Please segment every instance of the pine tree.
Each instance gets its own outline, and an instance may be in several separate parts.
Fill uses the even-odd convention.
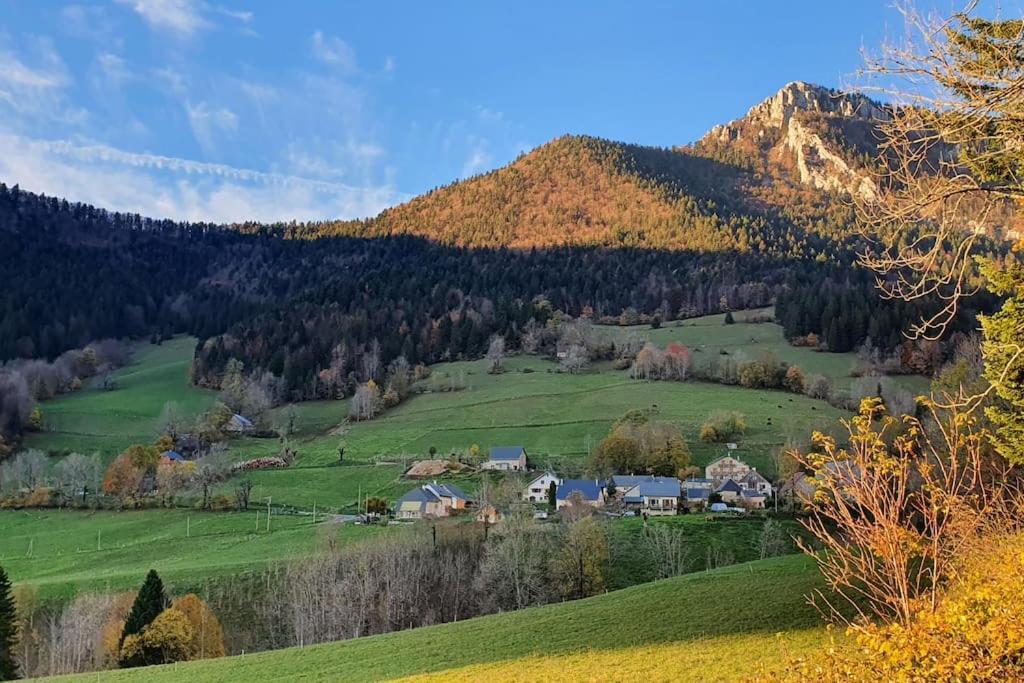
[[[140,633],[147,626],[154,621],[165,608],[168,602],[164,589],[162,581],[155,570],[150,570],[133,604],[125,623],[121,638],[122,644],[126,637]],[[135,664],[122,662],[122,666],[131,666]]]
[[[13,680],[18,678],[18,668],[14,658],[14,651],[17,641],[17,620],[16,607],[11,591],[11,583],[3,568],[0,568],[0,680]]]

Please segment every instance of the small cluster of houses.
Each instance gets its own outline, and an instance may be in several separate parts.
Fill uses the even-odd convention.
[[[701,510],[723,511],[730,508],[761,509],[774,493],[773,485],[764,476],[735,456],[726,455],[707,465],[703,477],[679,478],[648,475],[617,474],[607,479],[563,479],[551,471],[542,472],[528,482],[522,494],[523,503],[548,503],[554,490],[555,507],[559,510],[574,504],[586,504],[597,508],[614,507],[650,516],[675,515],[682,511]],[[395,514],[398,519],[416,519],[451,516],[472,505],[473,501],[457,486],[434,481],[411,490],[396,502]],[[523,447],[493,447],[481,469],[515,472],[527,472],[527,453]],[[488,505],[478,512],[479,521],[494,522],[501,514]]]

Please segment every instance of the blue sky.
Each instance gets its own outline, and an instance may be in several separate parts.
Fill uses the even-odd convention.
[[[366,216],[430,188],[507,163],[520,153],[567,132],[663,146],[692,142],[713,125],[735,118],[791,80],[803,80],[835,87],[850,82],[862,59],[859,51],[900,33],[902,21],[889,0],[820,0],[679,2],[231,2],[227,0],[112,0],[108,2],[0,1],[0,181],[109,208],[191,220],[310,219]]]

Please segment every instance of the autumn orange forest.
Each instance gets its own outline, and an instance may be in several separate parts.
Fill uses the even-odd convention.
[[[173,0],[0,3],[0,679],[147,681],[631,681],[995,683],[1024,680],[1024,128],[1024,7],[1017,2],[794,4],[602,3],[327,6]]]

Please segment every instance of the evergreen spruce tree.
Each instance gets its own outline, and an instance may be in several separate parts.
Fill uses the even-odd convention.
[[[150,570],[133,604],[125,623],[121,638],[121,644],[126,637],[139,633],[154,620],[165,608],[168,602],[162,581],[155,570]],[[122,666],[130,666],[134,664],[122,662]]]
[[[13,680],[18,678],[18,667],[14,659],[14,649],[17,642],[17,621],[16,607],[11,591],[11,583],[5,571],[0,567],[0,680]]]

